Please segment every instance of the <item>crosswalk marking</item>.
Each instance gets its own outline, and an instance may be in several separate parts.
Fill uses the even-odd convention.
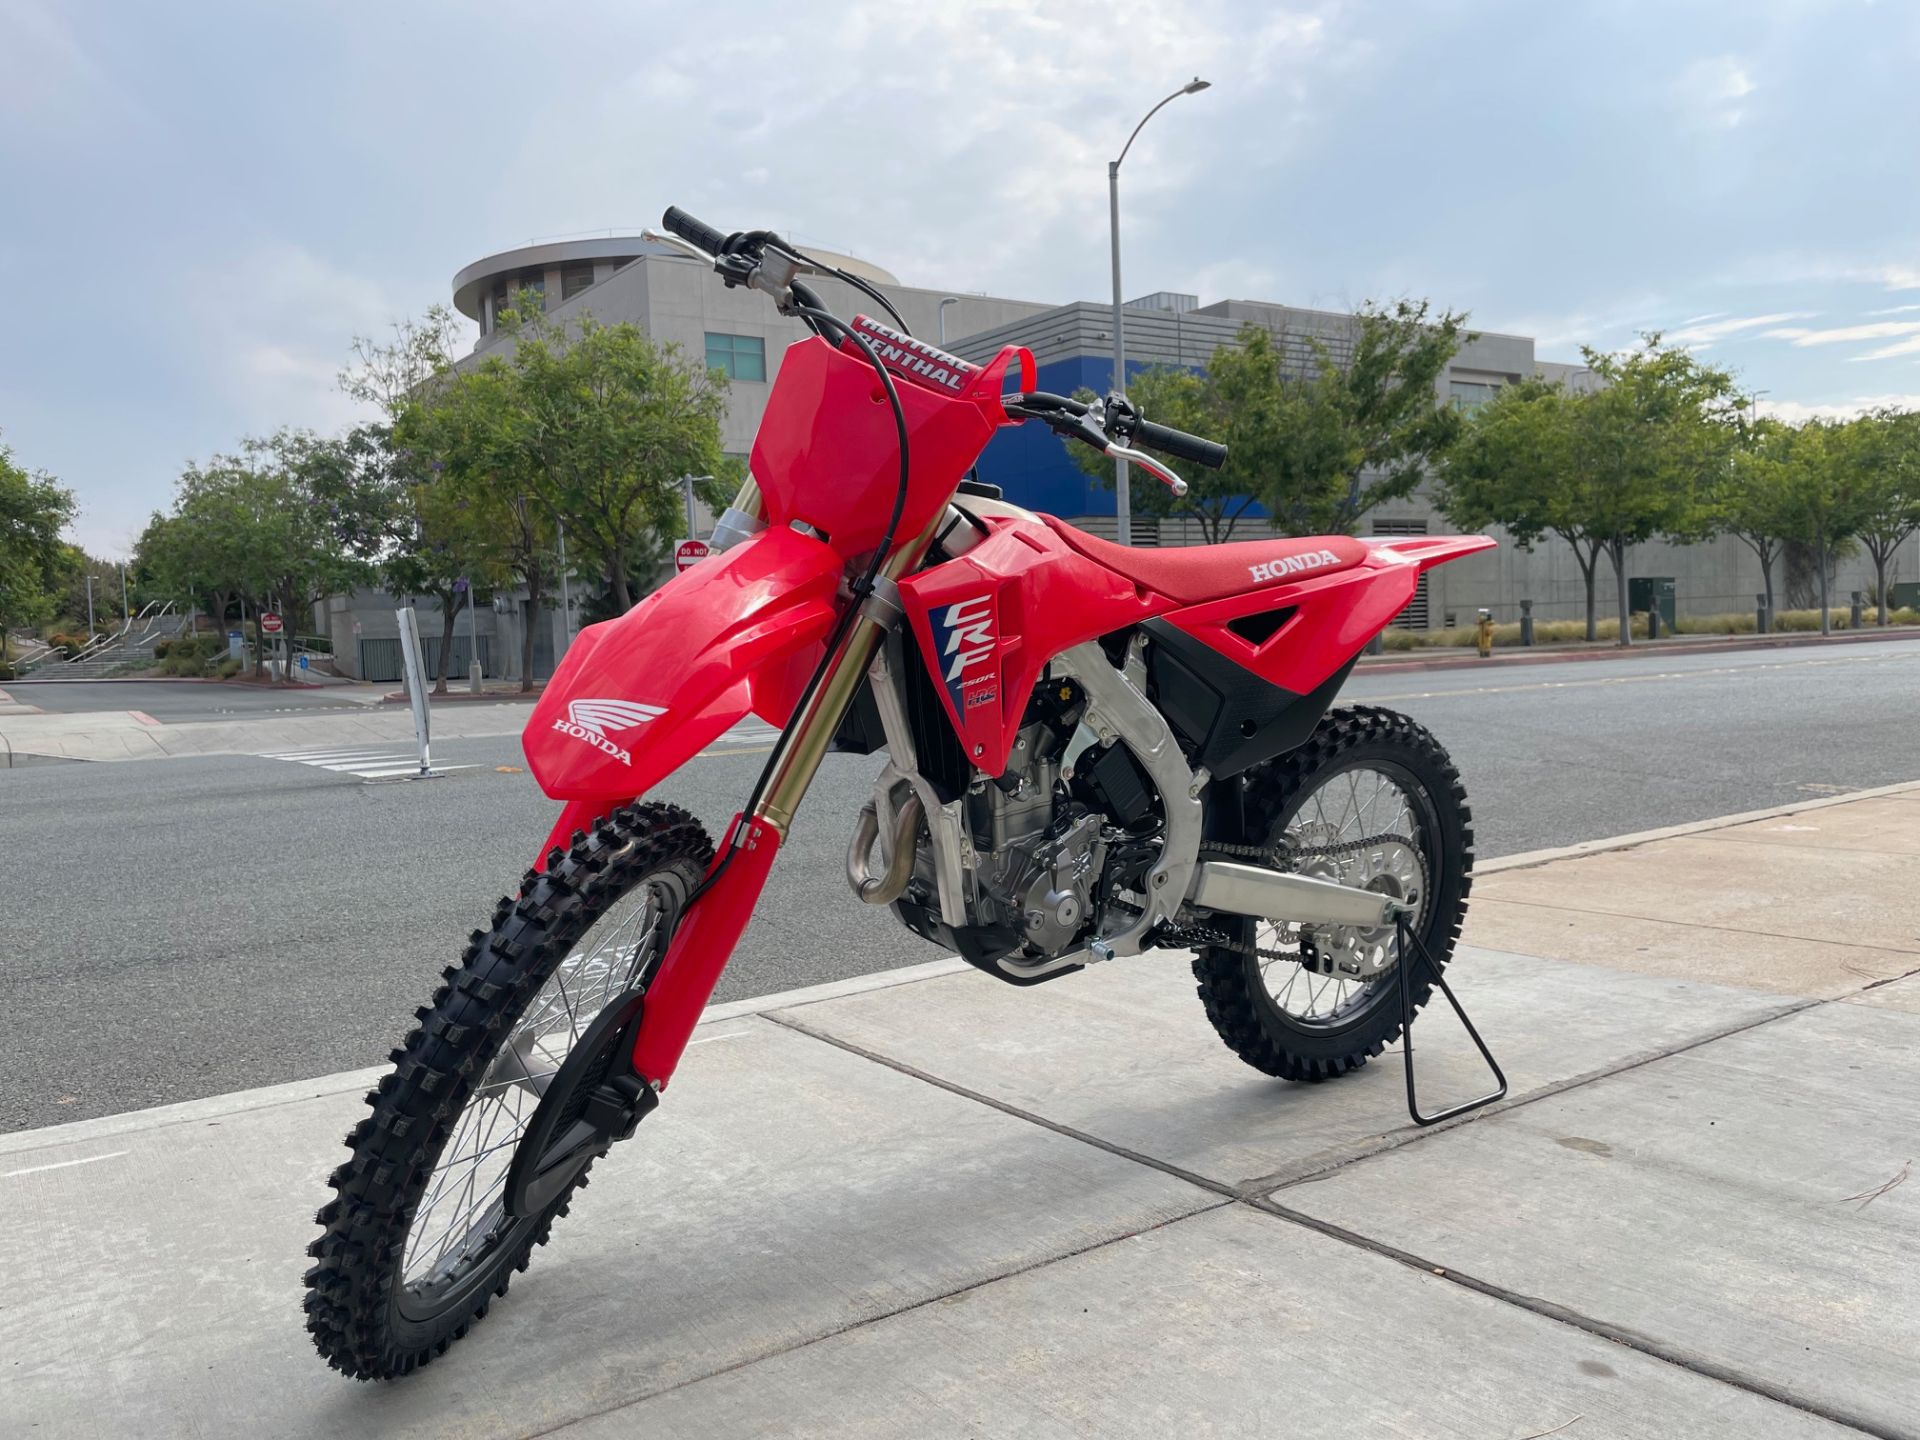
[[[296,763],[334,773],[348,774],[364,780],[386,779],[419,772],[418,756],[414,751],[377,750],[331,750],[264,753],[260,758]],[[477,767],[471,764],[437,764],[432,767],[439,773]]]
[[[361,745],[262,753],[259,758],[299,764],[337,774],[348,775],[365,780],[389,779],[416,773],[418,769],[417,753],[410,748]],[[737,724],[711,743],[717,746],[740,746],[763,745],[777,738],[781,730],[756,719],[748,719]],[[440,773],[478,767],[474,764],[452,764],[436,763],[433,768]]]

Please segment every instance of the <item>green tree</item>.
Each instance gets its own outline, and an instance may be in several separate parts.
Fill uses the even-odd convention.
[[[1234,343],[1217,349],[1199,376],[1180,370],[1147,371],[1129,384],[1129,396],[1148,418],[1225,443],[1230,457],[1220,472],[1182,473],[1192,489],[1179,500],[1149,475],[1133,475],[1130,502],[1139,514],[1192,514],[1211,542],[1224,539],[1255,502],[1265,504],[1275,528],[1292,535],[1350,533],[1369,510],[1412,492],[1461,434],[1461,413],[1437,402],[1438,382],[1460,347],[1473,339],[1461,313],[1433,311],[1428,301],[1399,301],[1388,307],[1369,302],[1355,314],[1342,335],[1276,333],[1254,323],[1243,326]],[[1113,463],[1069,444],[1077,464],[1112,487]]]
[[[1710,532],[1731,535],[1750,547],[1761,567],[1767,613],[1775,612],[1774,567],[1782,555],[1793,528],[1784,466],[1793,431],[1778,420],[1761,419],[1742,424],[1724,467],[1708,481],[1703,494],[1705,526]]]
[[[14,461],[12,451],[0,443],[0,666],[10,666],[9,627],[38,621],[50,611],[66,552],[59,535],[76,510],[73,495],[47,474],[27,471]]]
[[[1556,535],[1569,545],[1583,576],[1588,641],[1597,639],[1596,575],[1607,536],[1593,526],[1591,511],[1581,503],[1577,466],[1576,423],[1572,413],[1577,398],[1558,385],[1535,379],[1504,387],[1495,398],[1476,412],[1445,466],[1438,497],[1444,513],[1464,531],[1500,525],[1520,544],[1530,545],[1546,534]]]
[[[1458,440],[1463,421],[1458,409],[1438,402],[1437,387],[1454,355],[1473,339],[1460,312],[1432,312],[1429,302],[1400,300],[1387,307],[1368,302],[1355,314],[1347,341],[1337,348],[1321,336],[1285,337],[1287,353],[1277,351],[1271,333],[1248,327],[1238,356],[1216,357],[1222,402],[1240,419],[1238,430],[1245,472],[1263,477],[1260,495],[1277,527],[1289,534],[1350,533],[1370,509],[1410,494]]]
[[[352,398],[379,408],[382,420],[364,428],[380,463],[374,483],[385,528],[379,559],[380,582],[391,594],[408,599],[425,595],[440,607],[442,632],[432,693],[445,694],[460,609],[483,591],[512,577],[497,571],[495,548],[476,530],[473,506],[442,480],[446,457],[427,448],[433,438],[426,427],[413,425],[410,446],[396,442],[397,429],[411,407],[427,402],[453,369],[463,325],[451,309],[437,304],[419,318],[397,321],[385,341],[357,335],[352,344],[353,363],[338,376],[341,389]]]
[[[447,373],[435,380],[415,403],[406,405],[392,431],[397,450],[434,457],[434,495],[423,513],[431,537],[438,522],[458,522],[461,554],[450,566],[451,550],[435,551],[431,539],[423,543],[422,567],[458,568],[462,576],[484,575],[517,580],[528,590],[530,615],[538,615],[557,561],[554,519],[542,496],[544,476],[523,437],[527,422],[513,371],[496,358],[472,370]],[[531,623],[522,632],[521,691],[531,691],[534,635]],[[451,548],[454,536],[441,527],[437,539]]]
[[[683,359],[675,345],[658,343],[632,324],[604,327],[588,317],[570,326],[521,325],[509,363],[524,424],[515,435],[539,478],[539,496],[566,526],[570,542],[603,569],[622,614],[634,601],[631,570],[638,556],[658,548],[649,542],[680,533],[684,476],[713,476],[722,466],[720,423],[725,410],[727,380],[723,373]],[[703,498],[713,505],[725,499],[716,483]]]
[[[1584,352],[1603,388],[1578,393],[1533,381],[1507,388],[1473,417],[1472,433],[1454,455],[1442,488],[1443,509],[1463,528],[1500,523],[1523,541],[1549,530],[1568,540],[1582,568],[1587,590],[1588,639],[1596,638],[1594,570],[1597,555],[1605,554],[1615,570],[1621,645],[1631,644],[1626,551],[1658,535],[1682,541],[1700,538],[1709,529],[1711,512],[1703,498],[1728,462],[1735,436],[1732,377],[1649,335],[1638,349],[1621,356]]]
[[[1215,369],[1202,375],[1174,367],[1148,370],[1132,378],[1128,397],[1148,420],[1229,444],[1228,462],[1217,471],[1200,466],[1178,466],[1190,490],[1179,498],[1163,483],[1134,466],[1130,472],[1130,498],[1133,514],[1158,517],[1192,517],[1199,525],[1207,543],[1220,543],[1230,538],[1238,521],[1256,504],[1261,477],[1252,473],[1232,439],[1233,427],[1214,376],[1229,352],[1224,350],[1215,356]],[[1115,462],[1085,445],[1062,441],[1076,464],[1111,490],[1115,484]],[[1077,398],[1093,398],[1088,390]]]
[[[1875,572],[1879,625],[1888,625],[1890,566],[1894,554],[1907,538],[1920,530],[1920,413],[1880,410],[1852,422],[1848,427],[1853,448],[1854,477],[1860,509],[1857,537],[1871,558]]]
[[[1850,424],[1812,419],[1791,432],[1782,470],[1789,539],[1806,546],[1816,565],[1822,634],[1830,633],[1830,586],[1833,561],[1840,548],[1860,533],[1870,511],[1865,477],[1872,463],[1865,436]]]
[[[363,582],[371,573],[371,558],[379,547],[379,531],[364,492],[365,437],[324,438],[305,431],[283,430],[270,437],[246,439],[237,454],[217,455],[204,465],[189,466],[180,479],[172,512],[154,517],[138,541],[135,561],[153,575],[155,582],[181,595],[208,600],[215,615],[237,600],[244,614],[279,609],[291,634],[297,632],[318,600]],[[256,652],[256,675],[264,673],[264,644]]]

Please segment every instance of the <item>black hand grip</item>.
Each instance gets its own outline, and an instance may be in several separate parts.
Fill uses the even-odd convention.
[[[669,207],[663,215],[662,224],[666,230],[716,257],[724,253],[729,237],[676,207]]]
[[[1171,428],[1142,420],[1135,424],[1132,437],[1137,444],[1214,469],[1222,467],[1228,457],[1227,446]]]

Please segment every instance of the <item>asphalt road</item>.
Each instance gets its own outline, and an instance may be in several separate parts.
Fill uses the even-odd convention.
[[[0,771],[0,965],[10,1041],[0,1048],[0,1130],[25,1128],[379,1063],[497,897],[514,885],[557,811],[526,775],[515,738],[437,741],[435,760],[469,767],[434,782],[373,782],[288,761],[240,756]],[[1368,676],[1352,682],[1345,698],[1393,705],[1422,719],[1452,750],[1473,799],[1482,857],[1632,831],[1919,777],[1920,645],[1894,644]],[[718,996],[732,999],[935,958],[940,953],[846,893],[842,860],[848,830],[877,762],[830,756]],[[719,832],[750,785],[764,754],[757,748],[699,758],[662,791]]]

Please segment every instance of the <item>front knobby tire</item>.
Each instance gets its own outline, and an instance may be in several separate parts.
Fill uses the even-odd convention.
[[[528,873],[517,896],[501,900],[488,930],[477,932],[392,1058],[396,1066],[366,1098],[372,1111],[346,1138],[352,1157],[330,1177],[335,1196],[315,1217],[325,1232],[308,1249],[316,1262],[306,1275],[307,1329],[328,1365],[361,1380],[405,1375],[436,1357],[484,1315],[587,1181],[585,1169],[538,1213],[513,1219],[481,1187],[505,1187],[505,1163],[538,1102],[529,1085],[558,1064],[599,1010],[656,959],[712,861],[713,845],[696,819],[674,806],[648,804],[619,811],[549,854],[546,870]],[[436,1214],[471,1217],[471,1232],[442,1244],[431,1230]],[[473,1143],[471,1175],[456,1174],[467,1129],[478,1131],[483,1117],[492,1127]],[[447,1198],[462,1183],[479,1194]]]
[[[1471,814],[1461,780],[1447,753],[1428,731],[1405,715],[1373,706],[1330,710],[1304,745],[1247,772],[1240,821],[1209,828],[1216,838],[1269,847],[1284,840],[1304,846],[1381,833],[1403,834],[1420,851],[1422,899],[1416,931],[1436,963],[1448,963],[1465,916],[1473,853]],[[1300,955],[1303,938],[1297,928],[1244,918],[1218,924],[1233,945],[1198,949],[1192,968],[1207,1016],[1229,1049],[1262,1073],[1293,1081],[1318,1082],[1358,1069],[1399,1037],[1403,1026],[1397,967],[1408,962],[1395,939],[1375,940],[1390,947],[1392,964],[1365,983],[1335,982],[1290,959],[1263,959],[1248,949]],[[1416,1011],[1429,999],[1432,983],[1424,965],[1416,965],[1411,993]]]

